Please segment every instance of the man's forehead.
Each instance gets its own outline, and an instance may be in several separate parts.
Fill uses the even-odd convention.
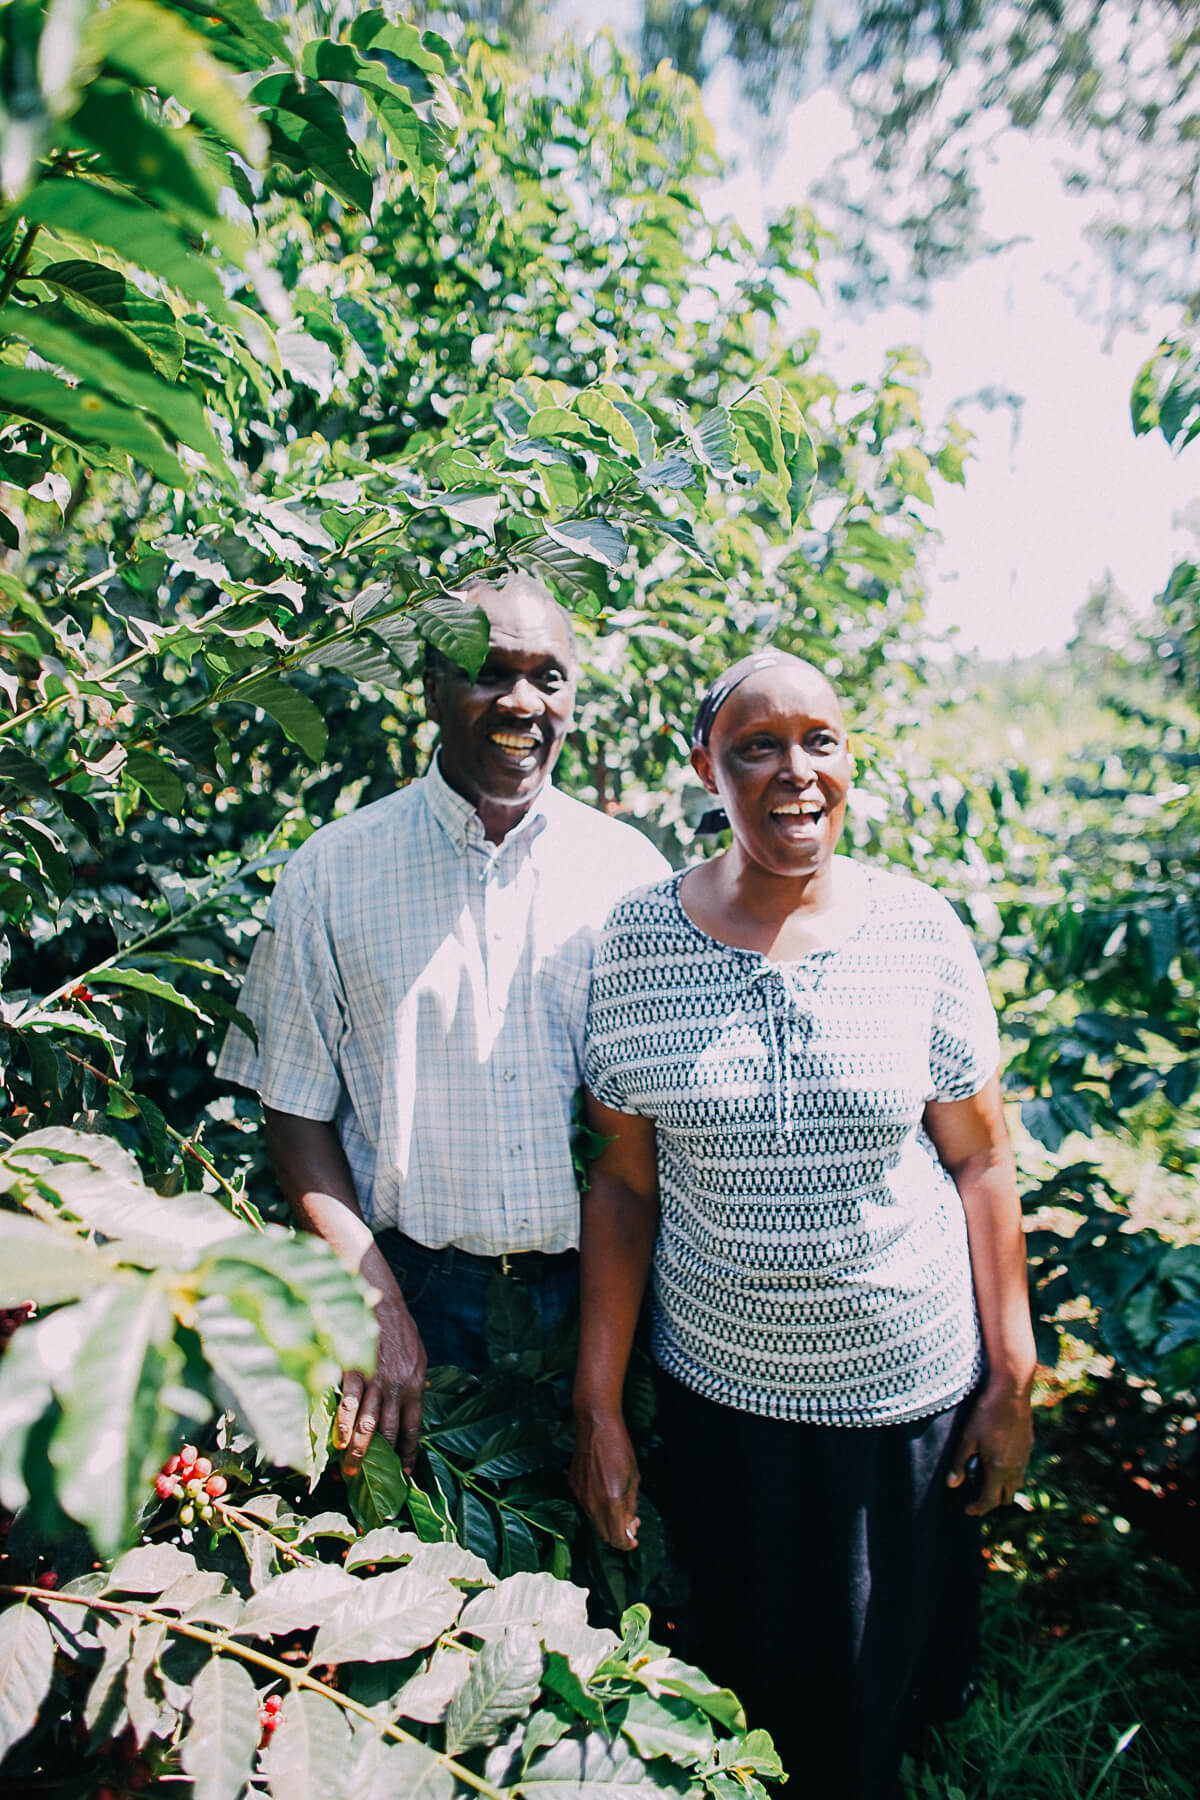
[[[491,590],[482,590],[471,597],[486,610],[490,622],[489,647],[492,652],[556,657],[566,665],[573,661],[571,631],[565,616],[558,604],[535,594],[513,594]]]

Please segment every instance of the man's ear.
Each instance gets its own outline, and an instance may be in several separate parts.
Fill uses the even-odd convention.
[[[432,671],[427,671],[423,678],[423,688],[426,716],[435,724],[441,725],[441,711],[438,699],[438,684],[436,674]]]
[[[694,745],[690,754],[691,766],[708,793],[716,795],[718,791],[714,775],[711,753],[706,745]]]

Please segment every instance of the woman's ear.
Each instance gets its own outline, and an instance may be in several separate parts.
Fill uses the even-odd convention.
[[[718,791],[714,775],[711,753],[707,745],[694,745],[690,754],[691,766],[708,793],[716,795]]]

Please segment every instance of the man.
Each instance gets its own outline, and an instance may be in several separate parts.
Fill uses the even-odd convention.
[[[318,831],[289,859],[250,963],[241,1005],[256,1024],[260,1048],[232,1029],[218,1063],[220,1076],[255,1089],[263,1102],[269,1153],[297,1223],[321,1236],[379,1292],[376,1373],[346,1372],[335,1432],[348,1474],[358,1470],[375,1428],[398,1443],[406,1467],[416,1455],[427,1361],[482,1367],[484,1294],[497,1270],[523,1281],[547,1324],[563,1310],[575,1288],[579,1209],[570,1152],[571,1107],[581,1076],[584,1026],[594,940],[609,910],[628,890],[661,878],[668,865],[640,833],[561,795],[548,780],[572,720],[578,659],[570,617],[539,583],[518,573],[498,587],[475,585],[469,595],[490,618],[489,656],[474,680],[434,650],[427,655],[424,698],[441,734],[437,758],[423,779]]]

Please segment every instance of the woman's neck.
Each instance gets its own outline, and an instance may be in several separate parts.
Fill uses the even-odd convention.
[[[865,908],[865,879],[849,858],[835,857],[810,875],[782,876],[749,862],[735,842],[728,852],[689,872],[680,887],[680,899],[690,919],[710,935],[735,947],[757,950],[770,960],[787,961],[838,943],[855,928]]]

